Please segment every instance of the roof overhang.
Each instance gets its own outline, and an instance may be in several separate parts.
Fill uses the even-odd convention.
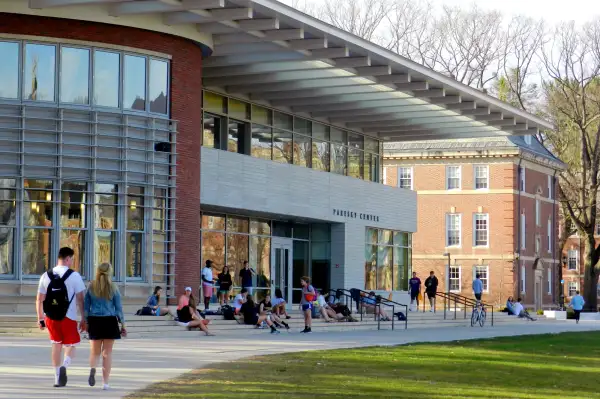
[[[274,0],[29,0],[29,6],[37,10],[52,10],[67,7],[102,7],[117,25],[121,19],[142,15],[160,16],[165,28],[172,29],[177,26],[194,27],[199,33],[213,37],[204,44],[212,45],[213,54],[202,62],[204,87],[269,105],[274,108],[303,115],[360,131],[387,141],[446,139],[535,134],[541,130],[554,128],[547,121],[513,107],[476,89],[465,85],[356,36],[325,23]]]

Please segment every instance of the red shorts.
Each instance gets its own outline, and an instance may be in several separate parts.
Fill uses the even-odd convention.
[[[76,345],[80,343],[80,337],[78,329],[77,322],[68,318],[59,321],[50,319],[46,317],[45,319],[45,323],[49,333],[50,339],[52,343],[70,346]]]

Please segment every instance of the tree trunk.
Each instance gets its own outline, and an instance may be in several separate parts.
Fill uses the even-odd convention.
[[[598,260],[596,245],[594,235],[586,234],[584,277],[583,295],[585,300],[585,304],[584,311],[596,312],[598,308],[597,305],[598,304],[597,295],[598,273],[596,267]]]

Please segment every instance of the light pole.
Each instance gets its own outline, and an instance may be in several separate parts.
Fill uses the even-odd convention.
[[[448,258],[448,265],[446,273],[446,282],[447,280],[446,289],[446,297],[444,300],[445,303],[444,308],[444,320],[446,316],[446,311],[447,307],[449,310],[450,306],[449,292],[450,278],[449,278],[451,259],[451,253],[447,252],[442,255]]]

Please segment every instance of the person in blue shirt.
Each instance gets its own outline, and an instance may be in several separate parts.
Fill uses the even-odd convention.
[[[481,301],[483,289],[483,283],[481,279],[479,274],[476,274],[476,279],[473,281],[472,286],[473,291],[474,295],[478,302]]]
[[[417,273],[413,271],[413,276],[409,281],[409,292],[411,300],[411,305],[408,311],[412,311],[412,307],[416,299],[417,307],[418,309],[419,303],[418,297],[421,289],[421,280],[417,277]]]
[[[580,315],[583,309],[585,302],[579,291],[576,291],[576,295],[572,298],[569,306],[574,309],[576,323],[578,324],[580,319]]]

